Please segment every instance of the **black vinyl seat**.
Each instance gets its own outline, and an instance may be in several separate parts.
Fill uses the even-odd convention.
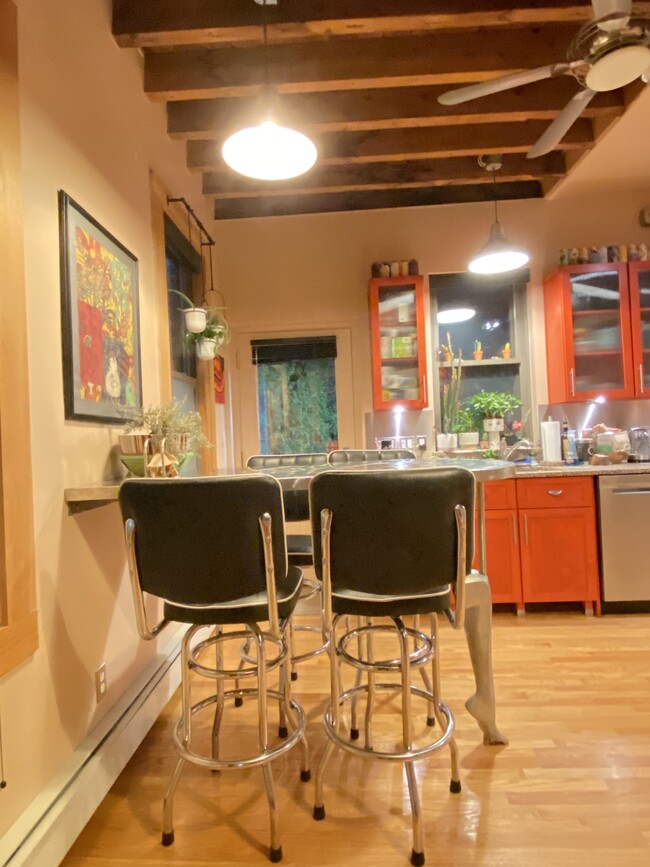
[[[412,460],[416,459],[416,454],[410,450],[406,449],[385,449],[363,450],[342,449],[331,451],[328,456],[328,461],[330,465],[337,466],[343,466],[347,464],[355,464],[367,462],[375,462],[385,460]]]
[[[424,864],[423,827],[413,762],[448,744],[451,752],[451,792],[461,792],[458,752],[453,736],[455,723],[452,713],[439,698],[438,612],[449,609],[452,590],[455,597],[455,628],[462,628],[464,621],[466,571],[472,560],[473,537],[474,481],[472,474],[461,468],[392,470],[380,468],[372,471],[332,471],[314,476],[310,486],[310,503],[316,574],[322,582],[324,636],[329,639],[331,697],[323,719],[329,740],[316,775],[315,819],[324,819],[323,774],[334,745],[361,757],[402,761],[405,766],[413,819],[412,865]],[[376,691],[394,690],[401,694],[401,745],[391,750],[378,750],[372,740],[372,720]],[[428,727],[438,723],[438,738],[419,747],[414,744],[411,696],[426,700]],[[364,745],[357,745],[356,703],[365,694],[366,700]],[[353,688],[344,690],[340,663],[350,664],[358,672]],[[375,658],[376,641],[399,644],[399,653],[392,655],[382,647],[380,660]],[[376,683],[376,677],[386,672],[399,676],[399,681]],[[411,684],[411,671],[420,671],[425,690]],[[349,739],[342,734],[346,707],[350,707]],[[419,625],[424,615],[431,617],[428,634]],[[413,627],[407,627],[401,618],[413,615]],[[350,615],[356,615],[357,627],[349,628]],[[423,667],[431,661],[431,680]]]
[[[182,715],[172,734],[179,758],[165,795],[163,811],[163,845],[170,845],[174,838],[172,815],[174,793],[186,761],[215,770],[262,766],[271,816],[270,860],[279,861],[282,855],[270,762],[300,742],[302,757],[301,779],[310,779],[305,731],[305,715],[299,704],[291,698],[287,633],[289,620],[298,600],[302,584],[301,569],[287,564],[282,493],[279,483],[269,476],[242,475],[227,477],[126,480],[119,490],[119,502],[125,524],[127,555],[139,634],[146,640],[154,639],[171,621],[189,624],[182,641]],[[222,758],[219,753],[219,730],[226,703],[233,698],[236,707],[245,695],[255,696],[258,707],[258,753],[250,757]],[[211,756],[196,751],[192,741],[193,715],[215,704]],[[256,652],[250,665],[233,670],[224,666],[224,645],[229,641],[254,643]],[[268,733],[267,702],[269,697],[279,703],[281,727],[286,737],[277,745],[271,745]],[[191,683],[196,674],[216,682],[216,694],[195,704],[191,703]],[[164,618],[153,627],[148,624],[144,593],[163,599]],[[280,674],[280,690],[267,689],[266,675],[277,668]],[[256,678],[256,688],[239,688],[239,679]],[[209,638],[200,641],[197,634],[207,626],[214,627]],[[214,653],[211,664],[203,661],[203,654],[210,649]],[[239,631],[224,631],[224,625],[243,624]],[[224,690],[224,680],[235,680],[235,689]],[[258,625],[268,622],[267,630]]]

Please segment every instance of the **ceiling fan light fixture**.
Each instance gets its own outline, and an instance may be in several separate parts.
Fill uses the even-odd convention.
[[[307,136],[296,130],[278,125],[269,119],[258,125],[238,130],[225,141],[222,148],[222,156],[227,165],[239,174],[259,180],[273,181],[289,179],[303,174],[312,168],[317,158],[317,148]]]
[[[436,316],[438,324],[451,324],[463,322],[470,320],[476,315],[476,311],[474,308],[464,307],[458,307],[439,311]]]
[[[500,223],[496,220],[492,225],[488,241],[471,260],[468,267],[472,273],[483,274],[498,274],[514,270],[527,264],[530,258],[526,252],[508,240],[505,235]]]
[[[619,48],[606,54],[595,62],[588,71],[585,78],[587,87],[592,90],[599,92],[609,91],[627,85],[644,74],[650,65],[650,48],[646,45],[627,45]]]

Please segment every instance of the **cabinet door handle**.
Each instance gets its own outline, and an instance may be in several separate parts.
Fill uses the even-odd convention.
[[[513,538],[513,542],[515,547],[516,547],[518,543],[517,522],[517,518],[516,514],[512,515]]]
[[[528,545],[528,522],[527,515],[528,514],[524,513],[524,534],[525,544]]]
[[[426,374],[422,374],[421,381],[421,400],[426,403],[427,400],[427,379]]]
[[[570,368],[570,380],[571,396],[575,398],[575,375],[574,368]]]
[[[553,496],[559,496],[563,494],[563,490],[561,489],[549,489],[548,493]]]
[[[644,392],[644,367],[643,363],[639,363],[639,375],[640,393],[643,394]]]

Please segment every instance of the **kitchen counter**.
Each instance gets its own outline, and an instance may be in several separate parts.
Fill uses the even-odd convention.
[[[515,464],[515,476],[519,478],[581,476],[621,475],[638,474],[650,474],[650,462],[644,463],[626,463],[607,465],[599,465],[583,464],[579,465],[551,464]]]

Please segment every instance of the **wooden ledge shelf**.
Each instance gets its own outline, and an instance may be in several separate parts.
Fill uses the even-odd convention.
[[[72,515],[104,506],[117,501],[121,481],[113,481],[101,485],[72,487],[64,489],[64,499],[68,507],[68,514]]]

